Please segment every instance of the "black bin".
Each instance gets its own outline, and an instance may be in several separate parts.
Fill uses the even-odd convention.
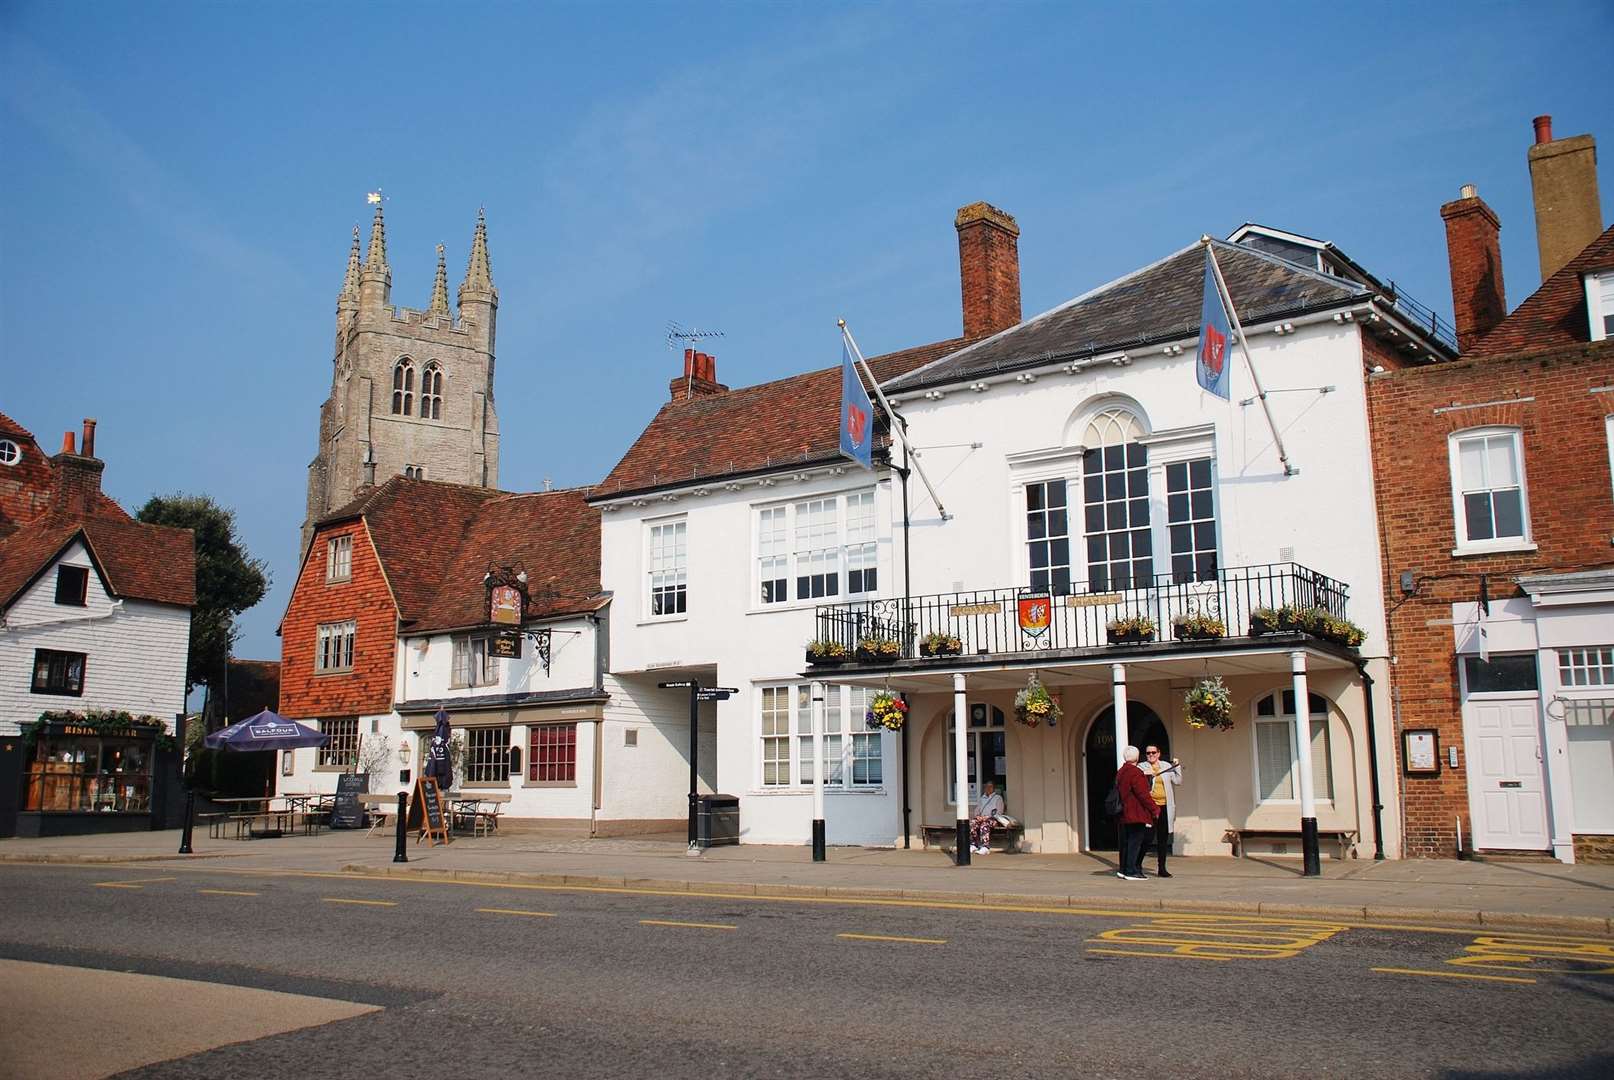
[[[739,841],[739,800],[737,796],[725,794],[709,794],[698,797],[696,845],[701,848],[726,845],[737,845]]]

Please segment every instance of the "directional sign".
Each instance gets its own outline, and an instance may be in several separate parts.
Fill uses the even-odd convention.
[[[738,693],[737,688],[726,688],[715,687],[698,689],[696,696],[699,701],[726,700],[733,694]]]
[[[672,688],[685,689],[698,687],[698,683],[690,681],[672,681],[670,682],[661,682],[657,685],[661,688]]]

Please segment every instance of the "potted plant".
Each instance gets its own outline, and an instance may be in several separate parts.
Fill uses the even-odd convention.
[[[1280,629],[1280,619],[1279,610],[1271,607],[1257,607],[1250,612],[1249,635],[1257,637],[1276,632]]]
[[[1156,631],[1156,625],[1152,619],[1145,615],[1125,615],[1110,621],[1106,627],[1109,644],[1130,644],[1146,642],[1154,638]]]
[[[1323,615],[1317,632],[1326,639],[1351,648],[1358,648],[1365,639],[1365,630],[1347,619],[1330,615]]]
[[[1179,640],[1215,640],[1226,636],[1226,627],[1222,620],[1211,615],[1203,613],[1192,613],[1175,617],[1173,621],[1174,636]]]
[[[892,661],[901,658],[901,645],[896,639],[877,636],[865,636],[858,641],[855,656],[858,661],[867,663]]]
[[[907,704],[899,697],[887,691],[881,691],[872,698],[866,716],[866,724],[870,729],[881,727],[893,731],[900,731],[905,721],[908,710]]]
[[[846,646],[837,641],[826,639],[818,639],[809,642],[806,647],[806,660],[808,664],[820,666],[837,666],[846,662],[849,654]]]
[[[1196,729],[1230,730],[1233,726],[1231,711],[1231,695],[1220,676],[1208,676],[1201,679],[1188,689],[1184,696],[1185,719],[1189,726]]]
[[[962,643],[959,637],[941,632],[934,632],[924,635],[920,642],[920,652],[922,656],[932,657],[961,655],[962,649]]]
[[[1052,728],[1063,713],[1059,705],[1034,673],[1023,690],[1018,692],[1014,700],[1014,708],[1017,721],[1033,728],[1044,721]]]

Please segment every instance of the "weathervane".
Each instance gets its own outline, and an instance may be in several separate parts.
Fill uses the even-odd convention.
[[[375,190],[367,193],[366,197],[368,205],[379,205],[385,198],[380,187]]]

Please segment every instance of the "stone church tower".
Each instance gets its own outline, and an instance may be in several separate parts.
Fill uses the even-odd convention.
[[[400,474],[459,484],[497,487],[499,435],[494,402],[495,329],[498,295],[492,281],[483,214],[479,211],[466,275],[458,290],[458,319],[450,308],[442,245],[429,307],[423,311],[392,307],[382,208],[378,203],[363,264],[356,226],[343,286],[338,296],[332,389],[321,409],[319,451],[309,466],[306,517],[302,527],[302,548],[305,552],[315,521],[351,500],[362,489]]]

